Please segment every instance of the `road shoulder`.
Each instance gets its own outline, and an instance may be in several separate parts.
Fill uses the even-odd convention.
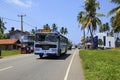
[[[85,80],[85,79],[82,67],[81,60],[79,56],[79,50],[75,49],[77,50],[75,54],[74,52],[75,55],[72,63],[68,77],[68,79],[66,80]]]

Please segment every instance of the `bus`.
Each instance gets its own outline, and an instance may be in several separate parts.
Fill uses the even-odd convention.
[[[39,29],[41,30],[37,30],[35,34],[35,39],[36,37],[34,44],[34,53],[35,55],[39,55],[40,58],[43,58],[44,55],[49,55],[47,56],[52,55],[56,55],[54,56],[58,57],[62,54],[65,54],[67,52],[67,48],[68,40],[65,36],[61,35],[59,32],[51,31],[53,30],[49,30]]]

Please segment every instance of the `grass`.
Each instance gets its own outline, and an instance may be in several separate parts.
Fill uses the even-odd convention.
[[[1,52],[2,57],[9,56],[16,55],[20,54],[20,50],[2,50],[2,54]]]
[[[80,56],[82,60],[84,70],[85,74],[86,80],[120,80],[120,49],[111,49],[109,50],[80,50]]]

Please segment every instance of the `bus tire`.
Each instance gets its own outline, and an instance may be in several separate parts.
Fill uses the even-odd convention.
[[[43,58],[43,54],[41,54],[38,56],[42,59]]]
[[[58,56],[62,55],[61,54],[61,49],[59,49],[58,52]]]
[[[65,55],[67,52],[67,48],[64,53]]]

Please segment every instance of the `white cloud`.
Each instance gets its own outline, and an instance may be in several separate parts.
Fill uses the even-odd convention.
[[[31,7],[32,3],[32,1],[30,0],[24,1],[24,2],[20,0],[5,0],[9,3],[15,4],[22,7],[27,7],[25,8]]]

